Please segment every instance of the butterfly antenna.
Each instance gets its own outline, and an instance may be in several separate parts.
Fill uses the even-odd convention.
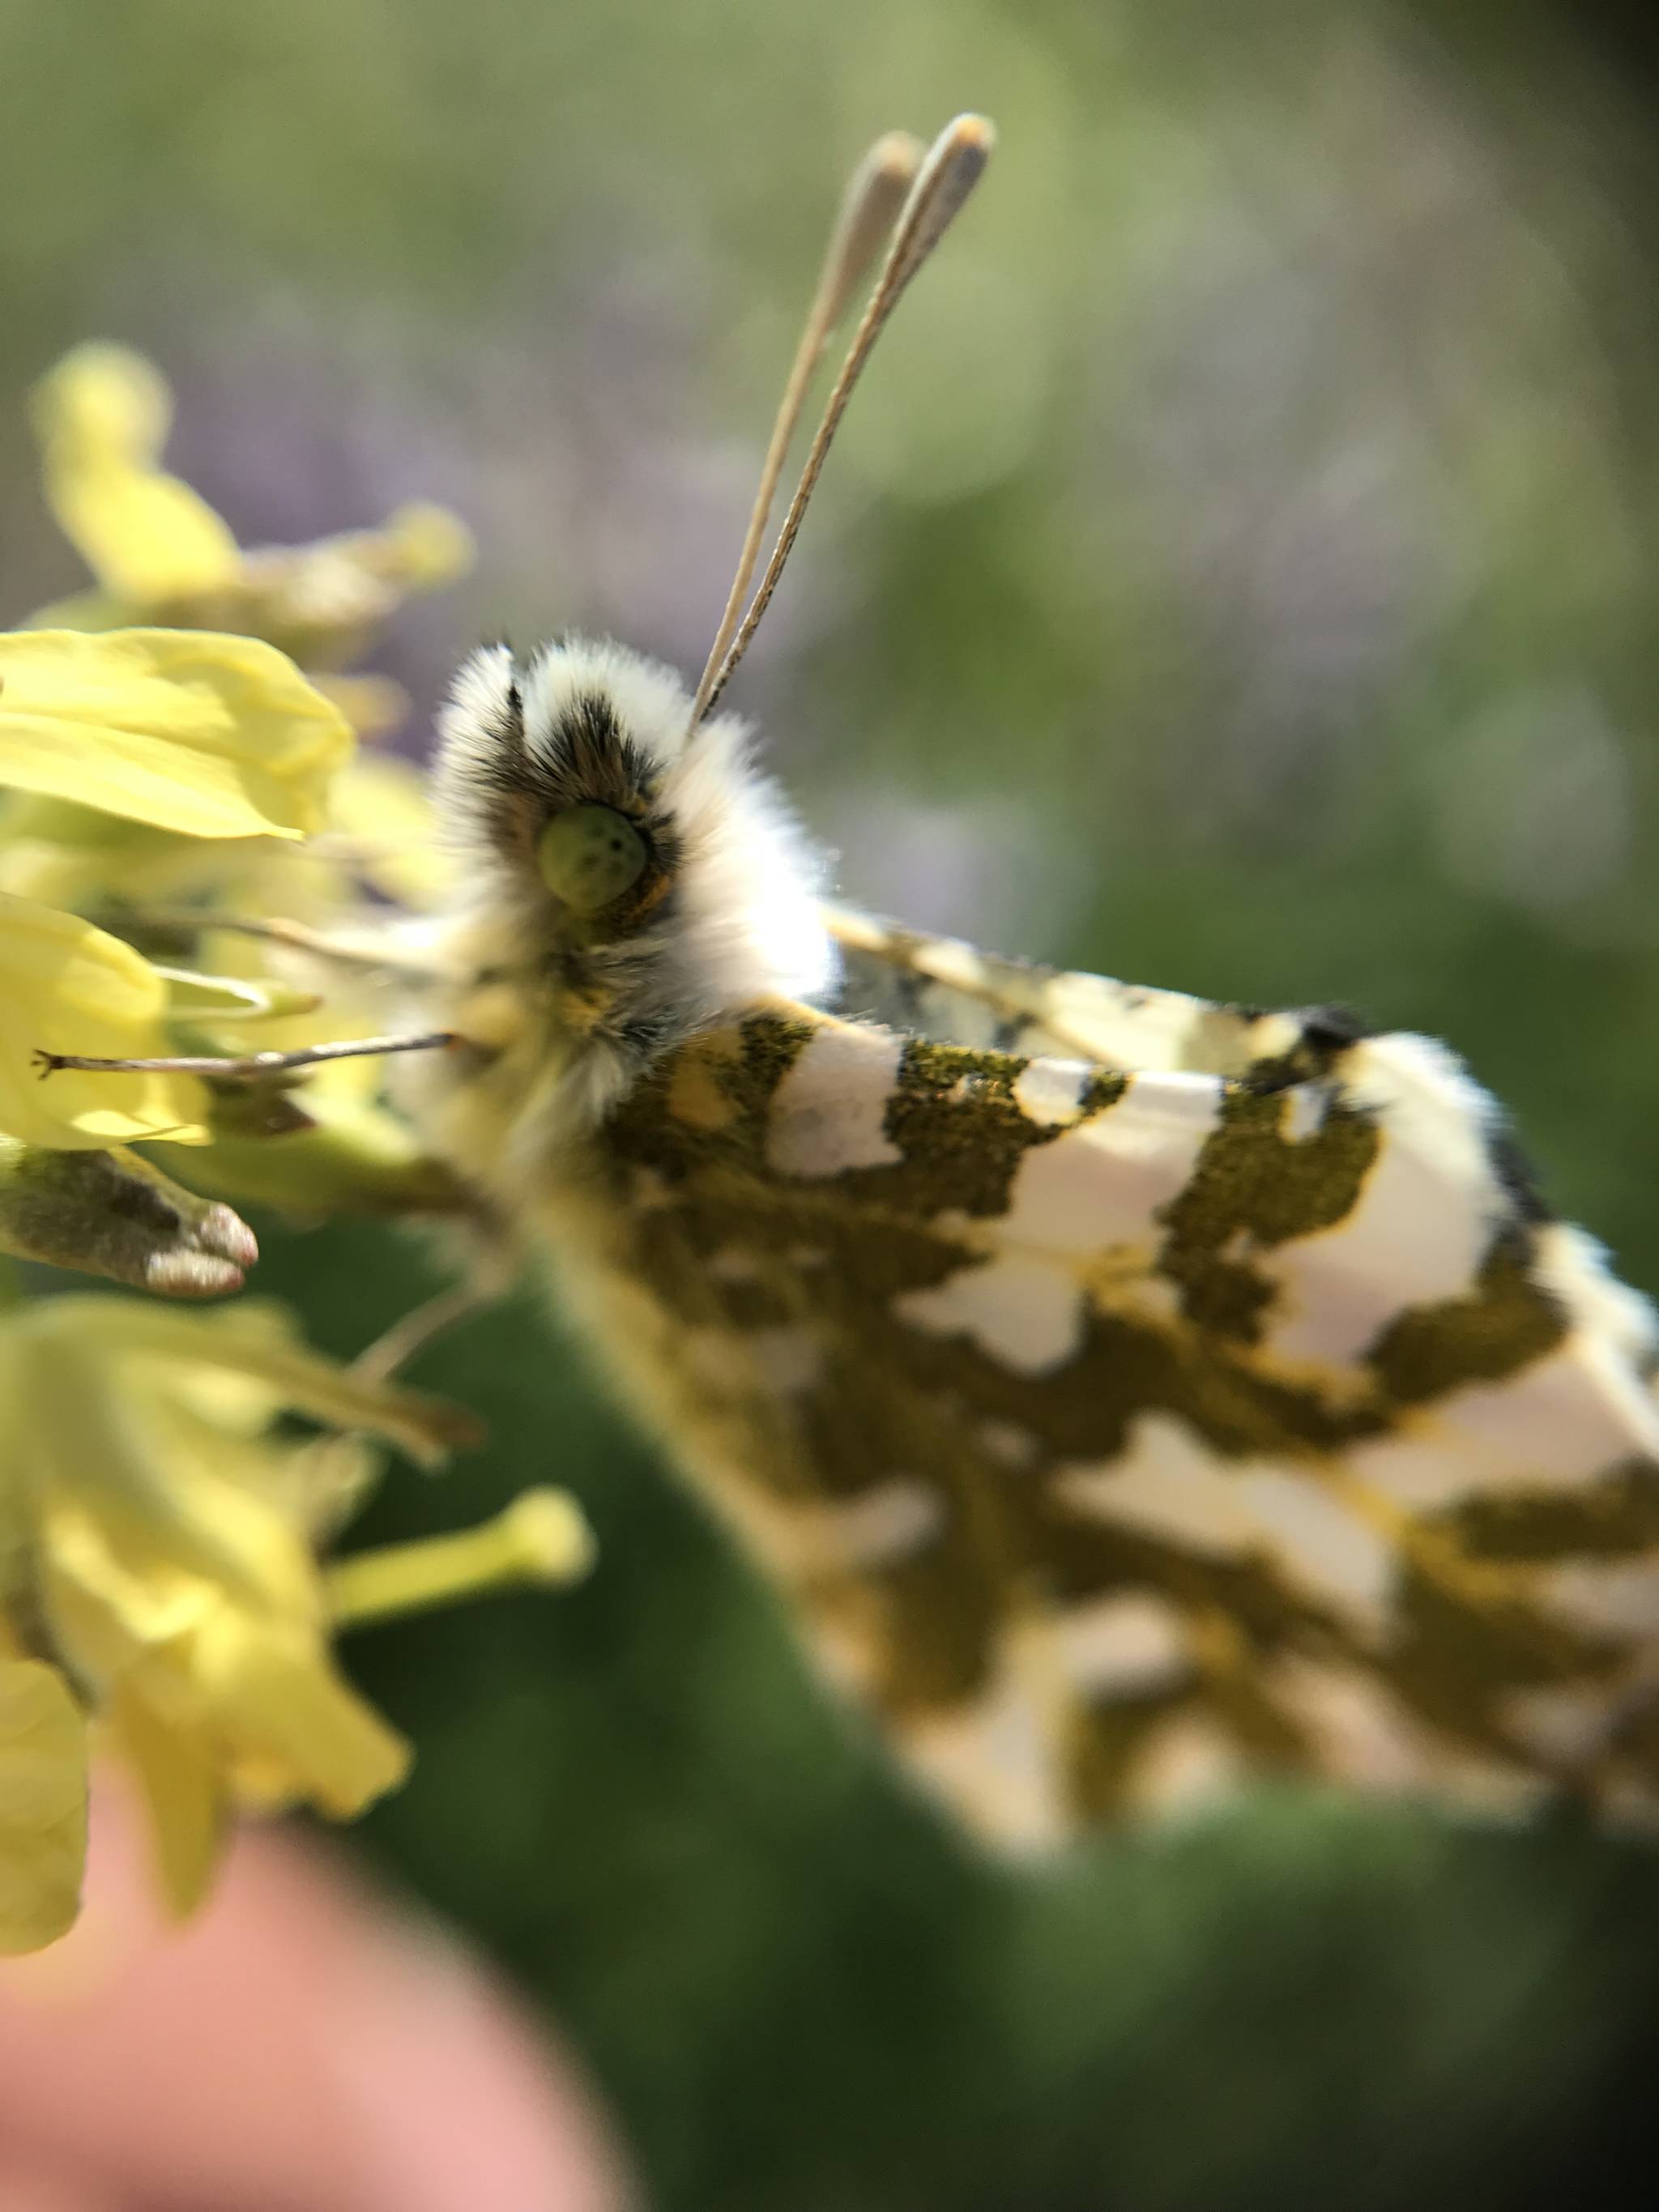
[[[692,731],[711,712],[755,634],[786,564],[834,436],[874,344],[908,284],[931,254],[981,176],[995,141],[988,119],[969,113],[947,125],[916,170],[879,274],[828,398],[768,564],[746,612],[738,623],[735,610],[751,572],[790,429],[798,416],[805,383],[836,318],[829,315],[809,355],[820,307],[831,291],[828,281],[834,261],[834,247],[792,372],[732,593],[694,702]],[[862,165],[858,177],[866,178],[889,141],[883,141]],[[845,233],[857,178],[836,232],[838,240]],[[857,278],[848,259],[836,301]]]
[[[774,423],[732,584],[697,688],[689,726],[694,732],[708,710],[717,677],[742,615],[784,464],[811,380],[831,333],[881,244],[890,235],[927,152],[923,143],[909,132],[894,131],[877,142],[854,171],[845,192]]]

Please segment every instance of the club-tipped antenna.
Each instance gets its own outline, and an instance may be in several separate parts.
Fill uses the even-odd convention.
[[[924,143],[909,132],[893,131],[872,145],[848,180],[776,415],[732,582],[697,689],[690,720],[694,731],[707,711],[709,695],[744,610],[782,470],[814,374],[830,337],[878,249],[891,234],[927,151]]]
[[[762,580],[739,623],[736,611],[751,573],[791,432],[800,410],[806,383],[860,266],[844,252],[837,261],[836,245],[849,235],[855,195],[885,148],[907,143],[899,133],[872,150],[850,188],[781,407],[735,583],[695,699],[690,729],[694,731],[714,707],[746,650],[782,574],[833,438],[874,344],[906,288],[937,246],[983,171],[994,142],[994,126],[982,116],[967,113],[946,126],[915,170],[879,274],[829,396]],[[874,230],[876,199],[864,183],[865,228]],[[831,270],[842,271],[832,290]]]

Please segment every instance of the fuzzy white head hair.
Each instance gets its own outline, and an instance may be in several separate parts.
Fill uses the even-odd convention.
[[[774,783],[754,766],[750,732],[738,718],[720,714],[690,732],[692,697],[672,671],[611,643],[576,639],[540,647],[520,671],[506,645],[483,648],[460,667],[442,717],[435,777],[438,811],[459,860],[467,911],[503,944],[508,969],[543,999],[553,1043],[586,1114],[602,1114],[658,1055],[696,1031],[766,996],[819,997],[835,981],[836,955],[819,909],[824,870]]]

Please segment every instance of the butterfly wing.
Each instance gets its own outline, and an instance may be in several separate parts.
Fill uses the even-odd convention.
[[[1176,993],[988,954],[962,941],[932,936],[840,906],[826,905],[823,915],[842,957],[842,975],[836,1011],[940,1042],[1033,1056],[1074,1057],[1118,1068],[1243,1075],[1255,1061],[1284,1053],[1287,1038],[1305,1027],[1352,1042],[1352,1018],[1326,1008],[1298,1017],[1269,1016]]]
[[[1659,1754],[1647,1693],[1659,1661],[1659,1421],[1645,1381],[1654,1336],[1646,1306],[1607,1275],[1589,1240],[1548,1218],[1512,1166],[1492,1105],[1439,1047],[1407,1036],[1355,1041],[1318,1017],[1252,1017],[1099,984],[1085,1056],[1062,1058],[951,1045],[780,1004],[680,1048],[634,1094],[606,1128],[607,1229],[583,1237],[574,1295],[679,1458],[723,1495],[796,1599],[832,1669],[883,1714],[916,1765],[981,1826],[1022,1842],[1052,1838],[1099,1814],[1186,1801],[1252,1767],[1522,1802],[1566,1779],[1634,1812],[1654,1802]],[[1151,1066],[1105,1064],[1145,1046],[1135,1018],[1150,1006]],[[1200,1041],[1237,1073],[1184,1067]],[[1054,1000],[1020,1019],[1055,1035]]]

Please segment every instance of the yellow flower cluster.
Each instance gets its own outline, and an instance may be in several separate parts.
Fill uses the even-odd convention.
[[[404,506],[377,530],[350,532],[303,546],[240,550],[229,527],[193,489],[164,471],[159,459],[173,417],[171,394],[151,363],[122,347],[92,343],[74,349],[40,384],[34,399],[47,499],[61,526],[94,573],[99,588],[39,613],[36,626],[102,630],[133,622],[252,635],[270,641],[310,670],[337,670],[360,653],[380,623],[405,597],[451,582],[471,561],[471,537],[448,511],[426,502]],[[371,702],[376,722],[389,708],[386,689],[356,679],[343,687],[347,698]]]
[[[0,1392],[9,1436],[0,1462],[0,1952],[33,1949],[61,1936],[76,1918],[84,1852],[88,1735],[104,1737],[134,1768],[150,1819],[164,1898],[183,1914],[206,1890],[234,1806],[305,1802],[348,1818],[404,1777],[408,1748],[335,1671],[329,1633],[342,1616],[358,1621],[512,1583],[569,1581],[585,1570],[590,1547],[579,1512],[552,1492],[528,1493],[495,1522],[455,1537],[366,1553],[319,1571],[313,1543],[374,1471],[362,1441],[293,1442],[276,1432],[278,1417],[294,1410],[344,1431],[378,1432],[429,1463],[468,1431],[453,1407],[355,1376],[306,1349],[276,1309],[244,1304],[211,1316],[183,1316],[132,1298],[70,1296],[32,1302],[0,1318]]]
[[[0,638],[0,783],[191,836],[295,838],[321,825],[329,781],[353,745],[347,723],[284,657],[258,640],[141,629],[94,636],[67,631],[23,632]],[[159,1056],[166,1051],[167,984],[146,959],[109,932],[12,892],[0,894],[0,982],[9,1006],[6,1045],[0,1051],[0,1129],[28,1143],[85,1147],[145,1137],[201,1141],[201,1091],[187,1079],[143,1075],[40,1085],[32,1067],[31,1048],[93,1056]]]
[[[372,1030],[372,1006],[344,967],[325,1004],[270,965],[272,915],[296,938],[349,910],[358,882],[416,908],[441,890],[417,785],[395,761],[358,761],[353,730],[395,718],[400,701],[386,684],[339,673],[401,597],[446,580],[468,557],[465,532],[439,509],[405,508],[382,528],[302,547],[243,550],[211,507],[161,465],[171,400],[155,369],[119,348],[82,347],[57,367],[36,394],[47,500],[97,583],[0,641],[0,1253],[79,1269],[178,1297],[237,1290],[256,1247],[227,1200],[252,1196],[295,1207],[443,1208],[457,1194],[377,1100],[369,1062],[342,1062],[301,1091],[240,1091],[165,1070],[37,1073],[39,1054],[140,1060],[215,1049],[249,1022],[277,1047]],[[276,1310],[245,1303],[202,1316],[111,1295],[23,1297],[0,1278],[0,1952],[52,1942],[76,1917],[84,1853],[88,1750],[106,1741],[135,1768],[151,1821],[163,1894],[181,1912],[204,1894],[233,1808],[302,1802],[347,1818],[402,1778],[407,1747],[337,1673],[331,1643],[337,1626],[514,1582],[565,1582],[585,1570],[589,1541],[570,1500],[535,1492],[484,1528],[322,1566],[318,1555],[377,1469],[374,1437],[429,1462],[467,1429],[457,1411],[309,1352]],[[131,1146],[178,1146],[188,1189]],[[297,1413],[334,1433],[299,1442],[282,1425]]]
[[[97,577],[96,589],[46,610],[0,646],[0,984],[9,1014],[0,1035],[0,1249],[188,1296],[236,1288],[252,1242],[225,1204],[246,1196],[295,1207],[441,1208],[455,1194],[378,1100],[373,1069],[342,1062],[295,1098],[217,1093],[188,1073],[39,1074],[38,1054],[144,1060],[222,1046],[227,1026],[262,1023],[262,1047],[369,1033],[376,1024],[368,999],[334,990],[324,1015],[244,939],[209,929],[271,915],[336,922],[362,881],[410,907],[428,905],[444,888],[417,778],[396,759],[358,757],[351,719],[379,727],[405,703],[386,681],[338,673],[404,596],[447,581],[471,557],[465,530],[442,509],[410,506],[381,527],[293,548],[240,549],[226,522],[161,463],[172,399],[155,368],[123,348],[79,347],[41,381],[34,404],[48,502]],[[212,1210],[123,1148],[142,1141],[204,1147],[191,1182],[218,1203]],[[113,1180],[122,1179],[148,1237],[112,1233]],[[45,1156],[63,1151],[100,1154],[80,1168]],[[165,918],[192,964],[173,965]]]

